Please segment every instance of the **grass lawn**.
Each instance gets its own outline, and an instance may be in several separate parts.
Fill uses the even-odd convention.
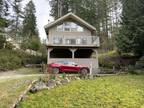
[[[14,72],[17,74],[25,74],[23,75],[32,74],[42,74],[42,72],[38,71],[41,69],[39,68],[22,68],[18,69]]]
[[[32,80],[38,78],[36,77],[24,77],[20,78],[8,78],[0,81],[0,108],[10,108],[10,107],[18,98],[21,93],[25,90]]]
[[[144,108],[144,75],[128,75],[124,76],[117,76],[99,77],[93,80],[81,80],[73,81],[70,83],[66,85],[62,86],[49,90],[44,90],[39,92],[35,94],[28,94],[27,98],[22,102],[20,104],[19,108]]]

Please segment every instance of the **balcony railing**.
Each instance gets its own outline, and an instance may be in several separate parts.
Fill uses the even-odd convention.
[[[48,44],[55,46],[55,45],[58,46],[98,46],[96,47],[100,46],[99,37],[97,36],[55,36],[50,40],[49,40]]]

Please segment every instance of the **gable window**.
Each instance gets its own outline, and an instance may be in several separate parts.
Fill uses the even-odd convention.
[[[71,25],[71,31],[77,31],[77,27],[78,25],[72,22]]]
[[[70,22],[67,22],[63,23],[64,32],[65,31],[70,31],[71,27],[71,23]]]
[[[59,31],[63,31],[63,25],[59,25],[58,27],[57,25],[57,30]]]
[[[74,32],[83,32],[84,30],[84,28],[73,22],[65,22],[62,24],[57,26],[57,31],[61,31]]]
[[[83,28],[81,26],[77,26],[77,31],[82,32],[83,32]]]

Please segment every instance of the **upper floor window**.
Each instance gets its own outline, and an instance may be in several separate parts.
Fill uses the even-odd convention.
[[[84,28],[75,23],[71,22],[65,22],[62,24],[57,26],[57,30],[59,31],[63,31],[74,32],[83,32],[84,30]]]

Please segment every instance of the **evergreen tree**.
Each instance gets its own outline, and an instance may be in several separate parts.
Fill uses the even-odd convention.
[[[5,13],[6,13],[5,6],[5,2],[2,0],[0,0],[0,32],[4,32],[4,29],[7,25],[7,21],[5,17],[6,16]]]
[[[9,29],[10,27],[9,35],[15,39],[20,38],[20,32],[21,32],[20,28],[22,20],[22,11],[21,4],[22,0],[12,0],[14,1],[9,1],[9,5],[11,6],[13,10],[12,14],[10,14],[11,20],[10,19],[10,24]]]
[[[34,1],[31,1],[26,5],[24,13],[25,16],[23,22],[23,33],[24,37],[28,37],[29,38],[33,36],[37,36],[36,23],[36,16],[35,15],[36,11],[35,6],[33,2]]]
[[[5,12],[4,1],[2,0],[0,0],[0,49],[3,48],[6,41],[5,34],[4,36],[5,32],[5,28],[7,25],[7,21],[5,17]]]
[[[119,35],[117,37],[117,43],[118,51],[122,53],[124,52],[125,53],[134,53],[140,55],[144,54],[144,1],[142,0],[121,0],[123,5],[122,18],[121,27]]]

